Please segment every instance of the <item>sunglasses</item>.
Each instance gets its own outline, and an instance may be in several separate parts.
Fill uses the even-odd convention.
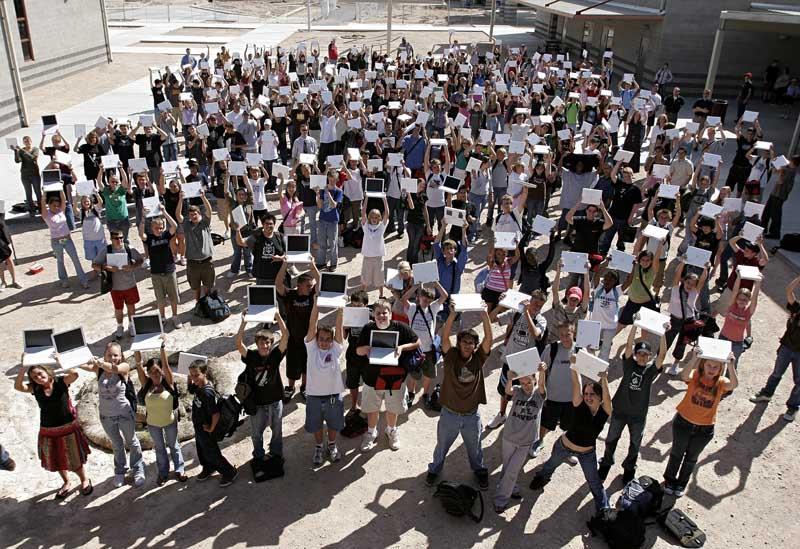
[[[111,239],[114,240],[121,240],[124,238],[120,236],[111,236]]]

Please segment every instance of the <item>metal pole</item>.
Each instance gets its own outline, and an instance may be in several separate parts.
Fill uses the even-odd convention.
[[[794,155],[798,144],[798,140],[800,140],[800,115],[799,115],[793,134],[789,150],[790,155]]]
[[[20,119],[21,126],[25,127],[29,126],[28,114],[24,96],[24,92],[18,66],[16,48],[12,36],[5,2],[0,1],[0,17],[9,65],[15,98]]]
[[[392,17],[392,0],[388,0],[387,7],[387,54],[391,55],[391,49]]]
[[[307,0],[307,31],[311,32],[311,0]]]
[[[105,4],[105,0],[100,0],[101,13],[104,35],[105,42],[107,53],[107,58],[109,63],[113,62],[112,51],[111,52],[110,40],[108,30],[108,24],[106,8]]]
[[[496,0],[492,0],[491,4],[490,25],[489,40],[492,41],[493,39],[493,32],[495,23],[496,9]]]
[[[705,84],[705,88],[713,91],[718,69],[724,37],[723,21],[720,21],[720,26],[716,31],[707,77]]]

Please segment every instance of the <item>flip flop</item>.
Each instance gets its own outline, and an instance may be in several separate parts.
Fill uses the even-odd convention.
[[[67,488],[62,487],[56,494],[55,497],[58,499],[65,499],[69,494],[71,490],[71,487],[65,487]]]
[[[88,486],[84,488],[82,486],[80,490],[83,496],[87,496],[91,494],[93,491],[93,487],[92,482],[90,479],[89,482]]]

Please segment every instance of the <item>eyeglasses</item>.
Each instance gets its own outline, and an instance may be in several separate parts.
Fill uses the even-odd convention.
[[[124,238],[121,236],[111,236],[111,239],[114,240],[121,240]]]

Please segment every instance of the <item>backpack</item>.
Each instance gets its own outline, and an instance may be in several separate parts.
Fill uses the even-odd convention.
[[[104,270],[100,270],[100,289],[101,295],[110,292],[113,286],[113,273]],[[131,250],[127,244],[124,248],[127,255],[129,265],[132,261]],[[106,250],[107,254],[112,254],[112,245],[107,245]]]
[[[780,240],[779,247],[788,251],[796,252],[800,252],[800,233],[789,233],[782,236]]]
[[[374,389],[378,391],[383,390],[388,390],[390,393],[394,390],[399,390],[407,374],[406,370],[403,366],[397,365],[399,366],[379,366],[378,375],[376,379]]]
[[[484,504],[482,496],[480,492],[469,486],[441,480],[438,484],[433,497],[439,497],[447,513],[451,515],[460,517],[465,515],[472,519],[476,523],[482,520],[484,512]],[[476,499],[480,500],[480,511],[477,516],[472,510]]]
[[[235,395],[217,397],[220,411],[220,417],[214,430],[212,435],[215,440],[220,441],[227,437],[231,436],[245,420],[240,418],[243,406]]]
[[[648,517],[653,516],[657,513],[661,506],[663,498],[663,490],[660,484],[654,479],[648,476],[640,476],[642,477],[632,479],[624,488],[617,502],[617,508],[621,510],[624,509],[632,512],[638,517],[644,519]]]
[[[200,315],[211,320],[212,322],[217,323],[226,319],[230,316],[231,312],[230,308],[222,297],[220,297],[217,291],[214,290],[199,300],[197,309],[199,310]]]
[[[612,509],[596,515],[586,523],[593,537],[599,534],[607,543],[610,549],[639,549],[645,543],[645,525],[643,519],[637,516],[633,511],[626,509],[616,510]]]
[[[350,226],[342,234],[344,246],[356,248],[360,249],[362,247],[364,234],[361,226],[354,227]]]
[[[368,427],[367,420],[358,413],[350,413],[345,416],[345,427],[340,432],[340,434],[348,438],[354,438],[362,435],[367,431]]]
[[[122,375],[118,374],[116,375],[125,382],[125,397],[128,401],[130,405],[135,416],[138,407],[137,394],[130,375],[128,375],[126,379]],[[102,375],[104,370],[98,369],[97,376],[98,374],[98,381]]]
[[[665,515],[661,521],[662,526],[680,542],[681,546],[691,548],[698,548],[703,546],[706,540],[706,534],[686,515],[681,510],[673,508]]]
[[[269,455],[262,460],[255,459],[251,460],[251,466],[253,474],[253,478],[254,482],[258,483],[275,478],[284,476],[284,459],[280,456]]]

